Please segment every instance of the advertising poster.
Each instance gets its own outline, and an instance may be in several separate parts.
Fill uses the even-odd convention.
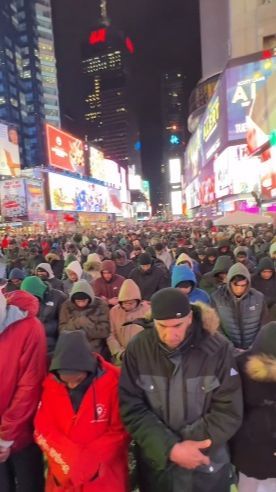
[[[120,190],[118,190],[114,188],[108,188],[108,211],[109,213],[122,214],[122,204],[120,198]]]
[[[48,173],[49,193],[51,210],[73,211],[78,212],[82,211],[85,212],[108,212],[108,188],[90,182],[56,174],[52,173]]]
[[[83,142],[68,133],[47,124],[46,127],[47,144],[49,164],[50,165],[59,169],[76,173],[83,175],[85,174],[85,164]]]
[[[214,164],[212,160],[208,165],[203,168],[200,174],[199,178],[200,184],[199,193],[200,205],[206,206],[215,201],[215,185],[214,168]]]
[[[107,159],[104,159],[103,165],[105,170],[105,174],[106,176],[105,182],[112,186],[113,186],[117,189],[120,189],[121,185],[121,179],[120,170],[118,165],[115,161]]]
[[[107,177],[106,174],[104,164],[103,166],[104,160],[104,156],[103,152],[91,146],[89,146],[89,162],[90,176],[95,179],[105,182]]]
[[[261,195],[264,200],[276,199],[276,148],[275,146],[271,148],[271,159],[270,159],[260,164],[261,178]]]
[[[12,125],[8,125],[0,122],[0,175],[18,177],[20,174],[20,164],[19,147],[18,134],[17,129]]]
[[[202,166],[202,144],[201,129],[201,125],[199,125],[194,133],[191,137],[187,146],[185,154],[185,181],[188,183],[192,181],[198,174]]]
[[[227,152],[226,148],[214,161],[215,190],[216,198],[221,198],[228,195],[232,194],[233,189],[232,188],[232,184],[233,182],[231,174],[231,170]]]
[[[250,62],[242,65],[230,67],[226,70],[227,98],[228,112],[228,140],[231,141],[246,139],[250,150],[252,151],[266,141],[268,136],[272,130],[276,128],[276,56],[271,58]]]
[[[5,220],[16,219],[24,220],[27,219],[27,208],[26,201],[25,184],[23,179],[13,179],[9,180],[1,181],[1,214]]]
[[[44,197],[43,186],[42,182],[40,182],[33,180],[26,180],[26,191],[27,201],[28,217],[29,221],[45,221],[45,208]]]

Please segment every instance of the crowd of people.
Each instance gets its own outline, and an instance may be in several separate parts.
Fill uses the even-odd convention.
[[[35,235],[5,234],[1,239],[0,268],[0,492],[7,492],[148,492],[230,492],[234,486],[240,492],[276,492],[276,234],[271,226],[217,228],[212,225],[197,227],[181,223],[163,223],[91,230],[73,234]]]

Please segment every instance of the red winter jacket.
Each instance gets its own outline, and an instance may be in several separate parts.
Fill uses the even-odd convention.
[[[29,293],[21,291],[14,291],[6,296],[8,300],[6,316],[0,327],[0,440],[13,441],[12,452],[20,450],[33,442],[33,421],[41,394],[42,384],[46,371],[46,341],[44,329],[40,321],[36,318],[39,308],[38,300]]]
[[[35,421],[35,439],[47,457],[49,469],[46,492],[128,492],[128,484],[127,456],[128,444],[128,437],[122,425],[119,413],[118,390],[119,370],[96,355],[104,372],[99,377],[95,378],[84,396],[80,407],[77,413],[74,412],[66,387],[52,373],[46,378],[41,403]]]

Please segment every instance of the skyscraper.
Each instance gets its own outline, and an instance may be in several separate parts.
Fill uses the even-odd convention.
[[[1,0],[0,21],[0,119],[17,125],[20,137],[21,158],[24,166],[33,166],[45,163],[44,126],[45,121],[59,127],[60,119],[55,57],[52,25],[51,0]]]
[[[99,23],[91,32],[89,38],[85,40],[82,46],[82,65],[84,85],[84,94],[83,98],[85,123],[84,128],[89,140],[99,146],[104,150],[106,157],[125,165],[135,164],[138,169],[140,168],[140,155],[135,144],[139,139],[139,135],[135,115],[132,108],[131,95],[132,90],[131,65],[135,50],[134,46],[130,38],[112,27],[107,16],[106,0],[101,0],[101,18]]]

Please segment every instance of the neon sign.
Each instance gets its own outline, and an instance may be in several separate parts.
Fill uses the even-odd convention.
[[[92,31],[89,37],[89,44],[94,45],[100,44],[101,43],[105,43],[107,40],[107,30],[106,28],[102,28],[95,31]],[[130,37],[126,37],[124,42],[126,47],[130,54],[134,54],[135,50],[134,44],[133,43]]]

